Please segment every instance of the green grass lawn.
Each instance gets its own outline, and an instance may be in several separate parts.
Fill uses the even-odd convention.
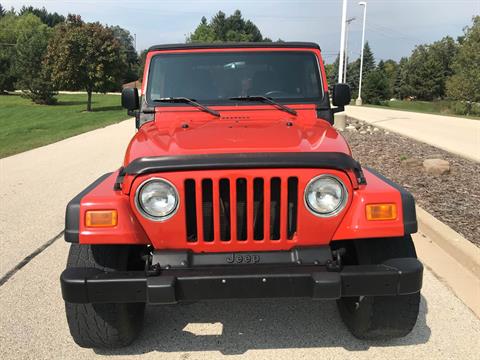
[[[58,104],[49,106],[35,104],[19,95],[0,95],[0,158],[18,153],[48,144],[88,131],[125,120],[129,117],[120,104],[120,95],[93,94],[93,112],[85,112],[87,94],[58,94]]]
[[[433,102],[423,101],[406,101],[397,100],[393,101],[387,101],[381,105],[364,105],[366,106],[377,107],[394,109],[398,110],[407,111],[435,114],[449,116],[454,116],[467,118],[474,119],[480,119],[479,117],[473,116],[468,116],[455,114],[451,107],[451,102],[447,100],[431,101]]]

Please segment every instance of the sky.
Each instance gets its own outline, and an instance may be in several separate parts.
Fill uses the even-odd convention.
[[[342,0],[283,1],[279,0],[210,1],[132,0],[83,0],[79,1],[57,0],[30,1],[26,0],[0,0],[3,7],[8,9],[12,6],[17,9],[23,6],[45,7],[48,11],[63,14],[73,13],[80,14],[85,21],[97,21],[110,25],[119,25],[136,35],[136,46],[139,51],[155,44],[184,42],[186,37],[197,27],[203,15],[208,19],[220,10],[228,15],[237,9],[241,10],[244,18],[252,20],[259,28],[263,35],[274,40],[279,38],[286,41],[312,41],[320,44],[325,61],[329,63],[333,62],[340,48],[340,37]],[[367,0],[366,39],[370,44],[377,61],[389,59],[399,60],[402,56],[408,56],[416,45],[433,42],[448,35],[454,38],[463,34],[463,28],[471,24],[472,15],[480,15],[480,0]],[[348,0],[348,18],[356,18],[350,24],[348,50],[350,59],[358,58],[361,48],[361,36],[363,16],[363,9],[356,0]]]

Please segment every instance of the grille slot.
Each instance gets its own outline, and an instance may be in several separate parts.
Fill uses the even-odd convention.
[[[287,205],[288,209],[287,217],[288,215],[287,226],[287,239],[291,240],[293,237],[297,229],[297,223],[298,201],[298,178],[294,177],[290,177],[288,180],[288,201]]]
[[[236,201],[237,225],[237,240],[242,241],[248,240],[247,239],[247,188],[246,183],[247,185],[246,179],[242,178],[241,179],[237,179],[236,183],[237,197]]]
[[[219,183],[220,208],[220,239],[223,241],[227,241],[231,239],[231,226],[230,221],[231,217],[230,204],[231,203],[230,196],[230,181],[227,179],[221,179]]]
[[[280,217],[281,205],[280,201],[281,197],[281,187],[280,189],[281,182],[280,178],[276,177],[271,179],[270,186],[271,191],[270,192],[270,240],[280,240]]]
[[[197,219],[196,204],[195,200],[196,198],[195,181],[192,179],[187,179],[185,182],[185,186],[186,220],[186,224],[187,242],[195,242],[198,240],[197,233]]]
[[[254,236],[254,240],[262,240],[264,237],[264,180],[261,178],[255,178],[253,182],[254,207],[253,218]]]
[[[234,240],[239,242],[252,241],[284,241],[293,240],[297,229],[298,205],[298,177],[261,177],[249,178],[241,177],[239,178],[223,178],[189,179],[185,180],[184,185],[186,237],[188,243],[204,242],[209,243],[217,241],[225,242]]]
[[[202,205],[203,227],[203,234],[205,242],[210,242],[214,240],[214,217],[213,200],[213,183],[211,179],[202,180]]]

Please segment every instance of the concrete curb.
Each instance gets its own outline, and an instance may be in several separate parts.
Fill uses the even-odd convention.
[[[419,227],[419,231],[425,234],[446,252],[467,269],[473,273],[476,277],[480,279],[480,249],[462,236],[421,208],[416,206],[417,219]]]
[[[478,156],[474,156],[471,154],[463,152],[460,152],[451,147],[443,145],[437,142],[428,141],[422,136],[403,131],[399,129],[393,129],[387,125],[382,124],[380,121],[368,121],[364,119],[357,116],[353,116],[348,114],[348,110],[346,110],[346,116],[347,120],[356,120],[367,124],[373,127],[377,127],[389,132],[397,134],[414,140],[437,148],[448,152],[461,157],[470,161],[477,162],[478,164],[479,160]],[[402,111],[400,110],[391,110],[394,111]],[[477,120],[470,120],[473,121],[479,121]],[[423,114],[422,112],[418,114]]]

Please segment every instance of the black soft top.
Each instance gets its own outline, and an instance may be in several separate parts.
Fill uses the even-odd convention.
[[[170,50],[193,49],[211,49],[234,48],[266,48],[270,47],[275,48],[309,48],[321,50],[318,44],[310,42],[245,42],[241,43],[229,42],[222,42],[220,43],[185,43],[171,44],[155,45],[150,47],[147,51],[164,50]]]

